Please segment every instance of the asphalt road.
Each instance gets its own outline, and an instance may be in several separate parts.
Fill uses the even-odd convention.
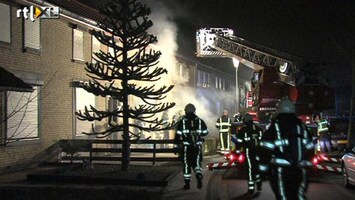
[[[204,179],[203,181],[204,185],[202,189],[196,189],[196,181],[193,176],[190,190],[184,190],[183,187],[184,183],[183,180],[182,173],[178,174],[163,194],[162,200],[221,200],[232,200],[255,199],[267,200],[274,199],[274,195],[269,185],[269,181],[264,181],[263,184],[262,191],[256,193],[252,195],[246,194],[247,186],[246,174],[240,171],[236,168],[225,169],[221,170],[210,171],[204,168]],[[355,199],[355,188],[350,190],[343,187],[342,184],[343,178],[341,174],[323,171],[318,171],[316,172],[312,172],[312,176],[310,178],[310,183],[307,194],[308,199],[313,200],[350,200]],[[209,162],[218,162],[225,161],[222,156],[213,156],[206,158],[203,163],[205,167]]]
[[[218,194],[209,195],[206,199],[210,200],[219,199],[215,197],[218,197],[222,200],[232,200],[255,199],[274,199],[274,195],[269,185],[269,181],[264,181],[262,191],[256,193],[252,195],[246,194],[247,188],[247,182],[245,174],[240,172],[237,168],[231,168],[231,169],[215,171],[211,177],[210,185],[220,185],[220,189],[216,191]],[[346,200],[355,199],[355,189],[347,189],[342,186],[342,175],[324,171],[319,172],[313,172],[310,178],[310,182],[307,194],[308,199],[315,200]],[[212,197],[214,198],[207,198]]]

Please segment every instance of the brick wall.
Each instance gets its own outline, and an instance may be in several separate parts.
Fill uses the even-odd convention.
[[[33,142],[17,142],[0,149],[0,171],[4,169],[14,169],[22,163],[31,162],[35,156],[39,154],[60,139],[67,139],[73,137],[73,120],[75,116],[73,114],[73,89],[69,84],[74,80],[88,80],[84,68],[85,64],[82,62],[72,62],[72,29],[69,23],[65,18],[57,19],[47,19],[41,21],[41,52],[37,54],[22,51],[22,23],[20,19],[16,18],[16,7],[12,7],[12,41],[10,45],[0,47],[0,60],[1,66],[8,70],[12,71],[21,70],[40,74],[44,80],[44,84],[40,99],[40,123],[39,128],[40,140]],[[86,61],[91,61],[91,36],[88,32],[84,32],[84,56]],[[104,99],[100,99],[98,103],[99,107],[104,107],[105,103]]]

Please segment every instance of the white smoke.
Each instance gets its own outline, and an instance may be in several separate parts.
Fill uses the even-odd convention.
[[[158,42],[154,49],[160,50],[163,53],[159,60],[159,66],[168,70],[168,75],[161,76],[162,80],[155,84],[159,87],[163,85],[174,85],[174,88],[165,100],[169,102],[175,102],[176,106],[169,110],[169,116],[172,120],[173,115],[184,109],[187,104],[190,103],[194,104],[196,108],[196,114],[205,121],[210,131],[209,136],[218,137],[216,128],[215,127],[215,123],[217,119],[222,113],[223,109],[229,109],[228,105],[217,105],[220,107],[220,111],[215,111],[210,108],[217,106],[209,104],[219,104],[218,100],[222,98],[227,99],[234,103],[235,93],[230,94],[225,92],[222,94],[216,94],[206,93],[208,90],[198,90],[187,85],[188,77],[183,78],[178,75],[177,66],[178,63],[175,56],[176,56],[178,47],[177,38],[178,26],[173,22],[174,14],[180,14],[183,12],[180,8],[178,12],[168,9],[162,1],[156,1],[142,0],[142,3],[147,5],[152,11],[148,18],[153,21],[153,26],[149,30],[150,33],[158,37]],[[234,110],[229,110],[230,116],[234,115]],[[214,85],[210,85],[210,87],[214,87]]]

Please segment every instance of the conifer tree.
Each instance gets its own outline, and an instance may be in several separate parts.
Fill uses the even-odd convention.
[[[102,51],[95,53],[96,59],[96,63],[86,63],[85,69],[90,78],[89,82],[81,83],[80,87],[97,96],[107,97],[108,96],[120,102],[122,106],[114,110],[99,110],[91,105],[90,108],[85,107],[85,111],[76,113],[78,119],[91,121],[107,119],[108,124],[108,128],[102,131],[96,131],[92,127],[92,133],[84,133],[90,135],[94,135],[104,137],[116,132],[122,132],[122,136],[124,141],[122,145],[122,170],[128,170],[130,163],[130,144],[131,140],[138,137],[131,129],[134,128],[145,131],[159,131],[171,127],[170,123],[167,127],[166,123],[156,115],[173,107],[176,103],[163,103],[162,101],[168,92],[172,90],[173,85],[167,86],[156,86],[156,82],[161,78],[161,76],[167,73],[166,69],[157,66],[161,53],[162,52],[151,49],[151,45],[157,43],[157,37],[147,32],[149,28],[153,26],[152,21],[147,17],[151,12],[149,8],[136,0],[111,0],[101,9],[101,13],[106,16],[105,20],[98,24],[102,31],[93,30],[92,35],[96,37],[100,43],[105,45],[112,49],[111,53]],[[144,103],[134,106],[129,104],[129,95],[139,99]],[[118,124],[113,121],[114,118],[121,118],[124,123]],[[145,123],[136,123],[138,120]]]

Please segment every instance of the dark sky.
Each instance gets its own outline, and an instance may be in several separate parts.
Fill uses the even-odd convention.
[[[181,54],[193,55],[195,46],[190,44],[195,44],[195,30],[204,27],[224,27],[233,29],[236,35],[250,41],[256,42],[275,49],[299,56],[308,60],[323,64],[328,76],[334,84],[349,85],[351,76],[349,51],[355,51],[355,1],[349,0],[299,0],[295,1],[241,0],[206,0],[202,1],[198,0],[164,0],[176,15],[175,19],[179,29],[178,35]]]
[[[355,54],[355,0],[281,0],[161,0],[170,10],[170,14],[177,25],[178,36],[179,53],[188,57],[195,57],[195,30],[206,27],[223,27],[233,29],[236,35],[250,41],[254,42],[310,60],[317,63],[322,63],[325,71],[332,84],[346,86],[350,85],[351,76],[350,57],[349,53]],[[226,60],[217,59],[195,58],[206,64],[224,67],[226,71],[233,71],[232,64],[230,59]],[[159,0],[144,0],[150,8],[149,2],[155,3]],[[88,2],[102,3],[102,0],[84,0]],[[159,9],[152,9],[152,12],[159,12]]]

